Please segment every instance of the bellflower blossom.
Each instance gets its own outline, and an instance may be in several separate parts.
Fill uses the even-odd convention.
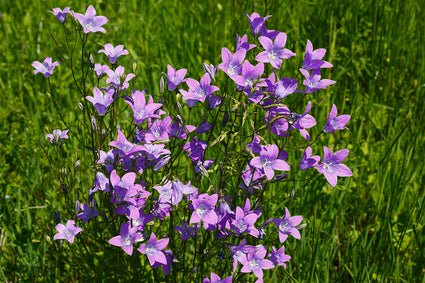
[[[216,225],[218,221],[218,217],[215,211],[215,206],[218,200],[218,195],[214,194],[210,196],[207,194],[202,194],[193,199],[192,198],[192,203],[194,211],[191,216],[189,224],[198,223],[202,220],[205,229],[208,229],[208,225]]]
[[[303,154],[301,162],[300,161],[299,167],[301,170],[305,170],[312,167],[316,166],[320,160],[320,157],[318,156],[311,156],[312,154],[312,150],[310,146],[308,147],[307,147]]]
[[[60,233],[55,234],[54,236],[54,240],[62,239],[66,239],[69,243],[73,243],[75,234],[76,235],[83,230],[82,229],[81,227],[75,226],[75,221],[73,220],[68,220],[66,226],[60,223],[55,226],[56,230]]]
[[[86,96],[86,99],[92,103],[99,114],[100,115],[104,115],[107,111],[109,105],[114,101],[113,96],[115,92],[113,88],[108,90],[103,96],[102,92],[96,86],[93,90],[94,96]]]
[[[147,244],[142,244],[140,248],[137,250],[143,254],[146,254],[149,260],[151,266],[152,266],[156,263],[159,263],[165,265],[167,264],[167,259],[165,254],[163,250],[168,244],[169,240],[168,238],[160,239],[162,240],[157,240],[156,235],[152,232],[149,240]]]
[[[311,76],[308,71],[304,69],[300,69],[300,71],[306,78],[303,82],[303,83],[306,87],[306,92],[308,93],[312,93],[320,89],[324,89],[329,85],[336,83],[336,81],[325,79],[321,80],[321,78],[320,69],[315,69],[313,70]]]
[[[337,117],[337,109],[335,104],[333,104],[331,112],[330,111],[329,116],[325,126],[323,130],[328,133],[333,132],[340,129],[349,129],[346,127],[344,127],[346,123],[350,120],[351,116],[349,115],[341,115]]]
[[[272,251],[268,256],[272,262],[278,266],[279,266],[283,265],[285,269],[286,267],[286,266],[285,262],[289,261],[291,257],[292,256],[287,255],[284,253],[285,247],[283,246],[278,250],[277,251],[275,247],[272,247]]]
[[[68,135],[67,134],[69,130],[66,130],[62,131],[58,129],[54,129],[52,134],[46,134],[46,137],[50,138],[50,143],[57,142],[58,145],[61,145],[63,139],[68,139]]]
[[[177,71],[171,66],[169,65],[167,65],[167,74],[163,73],[163,74],[167,76],[168,84],[168,89],[172,91],[174,91],[177,87],[180,84],[186,80],[184,78],[187,72],[187,69],[181,69]]]
[[[108,56],[109,60],[112,64],[115,64],[119,56],[128,54],[128,51],[124,49],[124,45],[119,45],[115,47],[111,44],[110,45],[109,43],[104,45],[104,49],[99,50],[98,53],[103,53]]]
[[[252,34],[255,35],[259,33],[265,26],[265,20],[271,17],[271,15],[265,17],[261,17],[258,15],[260,14],[253,12],[250,17],[246,12],[245,14],[248,18],[250,22],[251,30]]]
[[[91,207],[85,203],[80,205],[81,210],[83,210],[83,212],[78,214],[77,217],[78,218],[83,220],[83,223],[86,223],[87,220],[93,218],[97,216],[99,216],[99,214],[94,207]]]
[[[159,103],[154,103],[152,96],[149,96],[149,100],[146,104],[145,93],[145,89],[141,92],[138,90],[134,90],[132,93],[133,103],[127,100],[126,99],[126,103],[129,104],[133,111],[134,122],[139,125],[149,118],[160,118],[159,114],[157,114],[157,110],[163,106]]]
[[[209,278],[205,278],[202,282],[203,283],[231,283],[232,281],[232,276],[227,277],[222,279],[217,275],[215,273],[211,272],[211,281]]]
[[[130,86],[129,85],[128,81],[135,77],[136,76],[132,73],[131,73],[125,76],[125,78],[123,82],[121,81],[121,77],[123,77],[125,68],[122,66],[118,66],[115,71],[110,69],[109,69],[105,71],[109,77],[106,81],[106,83],[110,83],[115,87],[120,87],[122,83],[122,89],[126,89]]]
[[[96,11],[92,5],[90,5],[84,15],[77,13],[74,14],[75,17],[80,23],[83,27],[84,31],[84,33],[94,33],[99,31],[106,34],[106,30],[101,27],[108,22],[107,18],[103,16],[96,16]]]
[[[298,81],[295,79],[285,77],[285,78],[280,79],[275,85],[274,93],[275,97],[279,100],[281,100],[287,96],[295,92],[298,84]]]
[[[340,163],[348,157],[349,149],[344,149],[340,150],[332,154],[332,153],[328,147],[324,146],[324,155],[322,161],[322,163],[316,166],[316,169],[325,176],[328,182],[334,187],[336,186],[337,182],[337,176],[344,177],[352,176],[351,170],[345,165]]]
[[[65,7],[63,10],[63,11],[59,8],[53,8],[53,11],[48,11],[50,12],[56,16],[58,20],[63,24],[66,19],[66,15],[69,13],[71,13],[70,7]]]
[[[243,265],[241,272],[246,273],[252,272],[260,279],[264,278],[263,277],[263,269],[270,269],[274,267],[274,264],[269,260],[265,259],[265,258],[267,251],[265,247],[266,246],[259,246],[255,252],[251,250],[252,251],[248,251],[247,256],[246,258],[242,258],[241,262]]]
[[[280,33],[275,37],[274,43],[270,38],[263,36],[259,36],[259,41],[265,50],[256,56],[255,60],[266,63],[267,62],[271,64],[275,69],[280,69],[281,64],[283,59],[287,59],[291,57],[297,55],[290,50],[284,48],[287,38],[286,33]]]
[[[131,224],[129,223],[122,223],[121,226],[120,231],[120,235],[112,238],[107,242],[110,244],[116,246],[122,247],[124,251],[125,252],[129,255],[132,255],[133,251],[133,244],[139,239],[144,237],[139,233],[138,234],[138,229],[137,227],[131,228]]]
[[[236,51],[240,50],[241,49],[246,49],[244,50],[249,51],[251,49],[256,47],[257,46],[253,44],[249,44],[247,41],[247,35],[242,36],[242,39],[237,33],[236,46]]]
[[[306,47],[305,60],[304,58],[303,67],[304,69],[308,70],[312,69],[327,68],[333,67],[333,65],[328,62],[324,61],[321,60],[325,54],[326,50],[322,48],[321,49],[317,49],[313,51],[313,46],[310,40],[308,40]]]
[[[107,71],[105,70],[109,70],[109,66],[107,65],[102,65],[98,63],[96,63],[94,67],[94,71],[95,71],[98,78],[99,78]]]
[[[257,168],[263,169],[266,175],[268,180],[272,179],[274,175],[274,170],[278,170],[289,171],[290,169],[289,165],[284,161],[278,157],[279,155],[279,151],[278,147],[274,144],[270,145],[264,146],[260,152],[260,156],[255,157],[250,161],[250,165]]]
[[[40,73],[47,78],[49,78],[52,74],[54,68],[60,64],[61,63],[57,62],[52,63],[52,57],[46,57],[43,63],[43,64],[38,61],[34,61],[31,65],[35,68],[34,73],[35,76],[38,73]]]
[[[183,95],[183,99],[188,102],[187,103],[189,107],[193,107],[197,101],[204,102],[206,98],[211,96],[215,92],[219,90],[217,86],[211,86],[211,79],[208,73],[207,73],[201,78],[200,82],[190,78],[187,78],[185,81],[189,88],[189,91],[181,90],[179,92]]]
[[[219,68],[224,71],[227,75],[231,77],[240,73],[241,65],[246,55],[246,50],[244,49],[240,49],[236,51],[234,55],[226,48],[222,48],[222,53],[221,51],[223,63],[219,64],[218,67]]]
[[[279,238],[281,243],[282,243],[287,239],[288,235],[289,234],[293,236],[294,238],[299,239],[301,238],[300,234],[296,227],[296,226],[300,224],[303,218],[302,216],[296,216],[290,217],[289,209],[285,208],[285,216],[281,219],[277,218],[272,220],[277,227],[279,232]]]

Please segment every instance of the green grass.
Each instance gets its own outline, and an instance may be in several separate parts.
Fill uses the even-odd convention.
[[[335,149],[350,148],[350,154],[345,163],[353,170],[354,177],[341,179],[333,190],[322,177],[310,182],[289,183],[283,193],[287,195],[294,188],[296,197],[291,201],[292,214],[304,215],[307,227],[302,230],[302,240],[286,242],[286,250],[292,257],[287,269],[275,268],[270,273],[271,278],[293,282],[345,282],[349,281],[364,282],[424,282],[425,265],[424,146],[425,35],[424,8],[420,0],[372,1],[257,1],[180,1],[142,1],[129,0],[124,2],[104,1],[93,3],[99,14],[108,17],[107,34],[94,35],[96,43],[124,44],[131,54],[120,62],[129,68],[136,60],[140,76],[134,84],[137,89],[149,88],[150,93],[158,93],[161,74],[169,63],[177,68],[187,68],[189,77],[196,77],[203,72],[201,62],[220,63],[222,47],[233,47],[236,33],[249,33],[249,23],[244,13],[257,12],[261,15],[274,15],[267,22],[268,28],[287,32],[288,48],[299,54],[303,53],[307,39],[311,40],[315,48],[327,48],[326,59],[335,66],[327,75],[338,83],[310,98],[316,107],[311,110],[318,121],[324,121],[334,102],[340,113],[350,114],[349,131],[321,137],[320,142]],[[49,98],[41,92],[48,87],[41,76],[34,76],[31,62],[51,56],[58,60],[59,54],[49,33],[55,34],[58,41],[63,39],[61,26],[48,11],[55,7],[71,6],[76,11],[83,12],[91,2],[79,1],[1,1],[0,39],[0,175],[0,281],[48,281],[79,278],[73,266],[67,263],[72,256],[72,246],[60,251],[52,241],[54,224],[53,213],[60,204],[60,184],[46,157],[46,133],[56,128],[64,128]],[[67,119],[75,119],[80,95],[71,87],[71,78],[65,67],[57,67],[52,80],[58,95],[58,104],[63,106]],[[102,57],[95,53],[99,46],[92,44],[95,59]],[[282,212],[285,203],[270,210]],[[109,266],[93,266],[91,271],[105,269]],[[112,265],[115,259],[104,259]],[[77,160],[81,151],[72,156]]]

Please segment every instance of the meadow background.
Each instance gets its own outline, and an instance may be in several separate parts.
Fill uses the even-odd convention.
[[[267,28],[287,32],[287,48],[300,55],[304,52],[307,39],[311,39],[314,48],[327,48],[325,59],[335,66],[326,76],[338,82],[312,98],[318,107],[311,109],[317,120],[325,121],[333,103],[337,104],[339,113],[351,114],[348,131],[322,137],[321,143],[351,149],[346,163],[354,172],[353,178],[341,178],[334,190],[322,177],[310,182],[288,183],[287,192],[295,189],[296,214],[303,215],[307,227],[302,230],[302,239],[285,244],[292,258],[287,269],[267,272],[270,279],[292,282],[387,282],[425,282],[425,210],[424,139],[425,45],[425,8],[421,0],[369,1],[365,0],[317,1],[149,1],[14,1],[0,0],[0,257],[0,281],[36,281],[75,280],[79,273],[93,273],[110,267],[95,264],[79,271],[67,263],[67,256],[72,253],[72,245],[64,251],[59,250],[51,238],[55,224],[52,213],[58,209],[56,202],[61,189],[46,154],[48,142],[44,135],[56,128],[64,129],[49,97],[42,93],[47,86],[41,75],[34,77],[31,63],[52,56],[56,62],[58,53],[51,34],[61,41],[62,27],[53,15],[46,11],[67,6],[82,14],[92,3],[99,14],[110,19],[105,26],[107,33],[94,36],[96,43],[124,44],[129,53],[120,63],[129,67],[136,61],[139,75],[134,86],[139,89],[149,88],[150,93],[158,93],[161,74],[169,64],[178,69],[187,68],[189,77],[203,73],[201,62],[207,62],[216,65],[220,63],[222,46],[233,50],[236,33],[241,35],[250,33],[249,22],[244,13],[256,12],[263,16],[272,15],[267,21]],[[61,97],[57,102],[66,110],[65,119],[74,119],[80,97],[72,87],[72,75],[59,65],[51,79]],[[75,160],[85,158],[75,151]],[[95,60],[104,55],[94,54]]]

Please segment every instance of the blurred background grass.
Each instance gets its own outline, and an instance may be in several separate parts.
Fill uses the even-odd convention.
[[[58,266],[51,252],[52,244],[45,231],[53,228],[54,201],[61,190],[43,151],[46,141],[45,134],[56,128],[64,129],[48,97],[41,92],[48,87],[41,76],[34,76],[31,63],[51,56],[58,61],[59,56],[50,34],[63,41],[62,26],[48,10],[68,6],[82,14],[91,3],[99,14],[108,17],[107,33],[93,36],[96,43],[124,44],[131,54],[121,61],[128,69],[136,60],[140,76],[134,86],[139,89],[149,88],[151,93],[158,93],[158,81],[167,64],[177,68],[187,68],[189,77],[196,77],[203,72],[201,62],[220,64],[222,47],[233,48],[236,34],[250,33],[249,22],[244,12],[272,16],[267,22],[267,28],[286,32],[288,36],[287,47],[298,54],[303,54],[307,39],[311,40],[315,48],[327,48],[326,60],[334,65],[328,76],[338,83],[311,98],[317,107],[312,110],[318,121],[325,121],[333,103],[337,104],[339,113],[351,114],[350,131],[324,136],[320,142],[338,148],[350,148],[350,154],[345,163],[352,169],[354,177],[341,179],[335,189],[330,189],[323,177],[309,183],[293,183],[288,185],[287,193],[295,189],[296,208],[292,214],[303,215],[308,226],[302,231],[302,241],[288,241],[285,251],[293,257],[287,269],[272,269],[270,277],[293,282],[354,281],[360,282],[377,281],[424,281],[425,263],[424,163],[425,17],[423,2],[419,0],[371,1],[224,1],[92,1],[0,1],[0,122],[0,280],[53,281],[57,278],[79,278],[54,269]],[[51,80],[60,95],[59,104],[68,109],[67,118],[73,120],[79,98],[78,92],[72,90],[70,73],[58,66]],[[95,61],[103,55],[94,53]]]

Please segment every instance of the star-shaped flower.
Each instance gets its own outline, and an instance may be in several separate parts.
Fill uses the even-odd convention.
[[[259,36],[259,41],[265,50],[256,56],[255,60],[266,63],[269,62],[275,69],[280,69],[281,64],[283,59],[287,59],[291,57],[297,55],[288,49],[282,48],[285,46],[287,37],[285,33],[280,33],[275,37],[274,43],[270,38],[263,36]]]
[[[48,11],[50,12],[56,16],[58,20],[63,24],[66,19],[66,15],[69,13],[71,13],[70,7],[65,7],[63,10],[63,11],[59,8],[53,8],[53,11]]]
[[[326,124],[324,127],[324,132],[333,132],[340,129],[349,129],[344,125],[350,120],[351,116],[349,115],[341,115],[337,117],[337,109],[335,104],[333,104],[332,109],[330,113]]]
[[[149,240],[147,244],[142,244],[138,251],[142,253],[142,254],[146,254],[149,260],[151,266],[154,266],[157,262],[162,264],[165,265],[167,264],[167,259],[165,254],[163,250],[167,245],[169,241],[169,239],[167,238],[159,240],[158,241],[154,233],[152,232]]]
[[[86,96],[87,101],[88,100],[92,103],[99,114],[100,115],[104,115],[107,111],[109,105],[114,101],[113,96],[115,92],[113,88],[109,89],[105,94],[105,96],[96,86],[93,90],[94,96]]]
[[[55,234],[54,236],[54,240],[62,239],[66,239],[68,242],[73,243],[75,234],[76,235],[83,230],[82,229],[81,227],[75,226],[75,221],[73,220],[68,220],[66,226],[60,223],[55,226],[56,230],[60,233]]]
[[[77,13],[74,14],[75,17],[80,23],[83,27],[84,31],[84,33],[94,33],[99,31],[106,34],[106,30],[101,27],[108,22],[107,18],[103,16],[96,16],[96,11],[92,5],[90,5],[84,15]]]
[[[54,68],[60,64],[61,63],[57,62],[52,63],[52,57],[46,57],[43,63],[43,64],[38,61],[34,61],[32,64],[32,65],[35,69],[34,71],[34,75],[38,74],[36,73],[40,73],[42,74],[47,78],[49,78],[52,74]]]
[[[116,63],[117,60],[119,56],[128,54],[128,51],[124,49],[124,45],[119,45],[115,47],[111,44],[110,45],[109,43],[104,45],[104,49],[99,50],[98,53],[103,53],[108,56],[109,60],[112,64]]]
[[[281,243],[282,243],[287,239],[288,235],[289,234],[296,238],[296,239],[300,239],[301,237],[299,232],[296,227],[296,226],[300,224],[303,218],[302,216],[296,216],[290,217],[289,209],[285,208],[285,216],[281,219],[277,218],[273,220],[274,224],[277,226],[279,233],[279,238]]]
[[[327,180],[331,185],[335,187],[337,183],[337,176],[344,177],[352,176],[351,170],[345,165],[340,163],[348,157],[349,149],[344,149],[340,150],[332,154],[332,153],[328,147],[324,146],[324,155],[322,161],[322,163],[316,166],[316,169],[325,176]]]
[[[122,247],[124,251],[125,252],[129,255],[132,255],[133,249],[133,244],[139,239],[143,237],[139,232],[138,234],[138,228],[136,227],[131,228],[131,224],[129,223],[122,223],[121,226],[120,231],[120,235],[114,237],[109,240],[108,243],[112,245]]]

